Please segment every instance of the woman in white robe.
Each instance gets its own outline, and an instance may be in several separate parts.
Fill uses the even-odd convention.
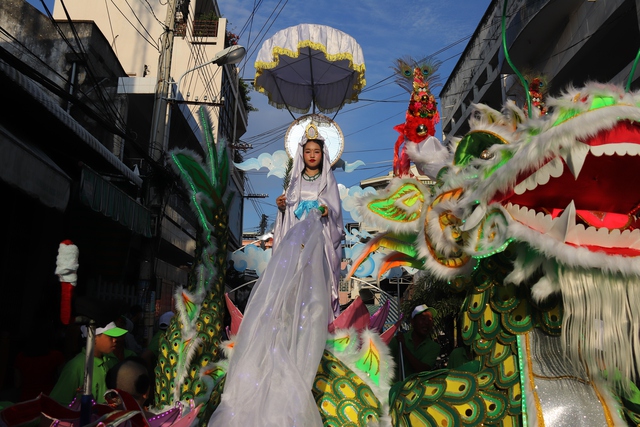
[[[308,215],[309,209],[318,208],[323,212],[320,220],[323,226],[325,253],[330,268],[331,292],[331,303],[334,316],[338,316],[340,312],[339,299],[339,286],[342,254],[343,226],[342,211],[339,190],[331,166],[329,153],[323,137],[319,134],[315,125],[311,123],[307,128],[300,142],[294,157],[290,183],[284,194],[278,197],[276,201],[279,209],[274,228],[273,251],[274,256],[281,241],[290,228],[304,219]],[[321,159],[314,153],[309,153],[317,150],[316,143],[321,149]]]

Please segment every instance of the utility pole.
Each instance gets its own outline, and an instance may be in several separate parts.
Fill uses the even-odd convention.
[[[165,23],[165,31],[163,35],[158,65],[158,72],[151,131],[149,147],[149,153],[152,159],[159,161],[168,148],[164,146],[166,125],[167,125],[167,100],[169,93],[171,73],[171,66],[172,58],[177,0],[167,0],[167,11]]]
[[[259,226],[260,230],[260,235],[261,235],[265,234],[267,226],[267,216],[266,214],[262,214],[260,224]]]
[[[156,87],[148,152],[152,162],[159,163],[164,167],[164,161],[163,157],[168,147],[164,146],[164,136],[167,124],[167,101],[169,89],[174,36],[176,5],[178,0],[167,0],[167,9],[164,33],[161,38],[161,45],[159,55]],[[153,225],[153,238],[144,244],[143,250],[145,254],[140,270],[139,289],[144,296],[145,318],[144,334],[147,338],[151,336],[153,331],[156,289],[150,289],[151,278],[155,277],[155,263],[156,253],[155,248],[161,239],[161,227],[163,216],[162,206],[166,195],[162,194],[153,178],[147,183],[146,200],[146,206],[152,211]]]
[[[266,214],[262,214],[261,218],[260,227],[260,236],[262,236],[265,234],[267,227],[267,216]],[[266,249],[266,245],[264,240],[261,240],[260,245],[260,246],[263,250]]]

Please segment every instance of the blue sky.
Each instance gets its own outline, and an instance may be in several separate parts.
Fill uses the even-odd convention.
[[[221,14],[229,20],[228,29],[241,35],[239,43],[248,48],[247,59],[241,63],[243,78],[253,78],[255,57],[263,42],[279,30],[302,23],[312,23],[330,26],[351,35],[362,48],[366,67],[366,85],[357,103],[348,104],[334,117],[346,139],[342,158],[349,163],[361,160],[366,164],[350,174],[337,169],[336,180],[347,187],[356,186],[362,180],[388,174],[391,169],[394,144],[398,135],[393,126],[403,123],[409,95],[390,78],[395,60],[400,57],[408,56],[418,59],[435,53],[472,34],[489,5],[491,0],[465,0],[436,2],[412,0],[402,2],[317,0],[312,2],[301,0],[280,1],[266,0],[259,2],[252,0],[219,0]],[[248,131],[240,140],[251,142],[254,148],[244,153],[245,158],[253,158],[264,152],[272,153],[284,148],[284,130],[276,141],[271,133],[267,138],[259,136],[280,126],[289,124],[293,121],[287,110],[279,110],[269,105],[266,96],[252,91],[251,102],[260,111],[250,113]],[[281,179],[267,176],[267,169],[246,172],[250,182],[249,193],[270,194],[268,199],[253,199],[259,205],[257,211],[252,201],[246,200],[244,216],[244,230],[256,230],[263,212],[272,221],[276,214],[275,199],[282,191]],[[443,84],[469,41],[465,40],[435,56],[443,62],[439,73]],[[254,3],[260,3],[260,7],[250,22],[251,13]],[[350,214],[345,211],[345,222],[352,222]],[[441,139],[439,126],[436,136]],[[438,95],[440,88],[435,88],[434,93]]]
[[[257,53],[264,41],[280,30],[303,22],[330,26],[346,33],[354,38],[362,48],[365,60],[367,84],[360,95],[360,101],[345,106],[334,118],[345,136],[345,145],[342,157],[349,164],[361,159],[365,164],[350,174],[337,169],[336,180],[348,188],[359,185],[361,180],[388,174],[391,169],[394,144],[398,135],[393,127],[404,122],[404,116],[408,103],[408,93],[394,82],[392,66],[397,58],[408,56],[418,59],[442,51],[435,57],[443,62],[439,72],[443,84],[446,80],[468,41],[464,39],[473,33],[491,0],[464,0],[435,2],[423,0],[388,1],[286,0],[218,0],[221,13],[229,22],[229,30],[240,35],[239,44],[248,48],[247,58],[240,65],[242,78],[252,79],[255,73],[254,64]],[[286,110],[279,110],[269,105],[266,96],[257,92],[250,92],[251,104],[259,110],[250,113],[248,131],[240,139],[253,145],[253,149],[244,152],[245,159],[254,158],[263,153],[270,153],[284,149],[284,132],[293,119]],[[263,213],[273,222],[276,213],[275,198],[282,192],[282,179],[273,176],[267,177],[267,169],[246,172],[250,183],[245,189],[248,193],[269,194],[269,198],[245,200],[243,230],[256,231]],[[42,10],[40,0],[29,0],[30,3]],[[353,222],[350,213],[345,211],[345,222]],[[261,6],[251,18],[251,12],[256,3]],[[46,5],[52,10],[54,0],[45,0]],[[441,139],[441,131],[438,125],[436,136]],[[432,89],[437,97],[440,88]],[[279,128],[283,129],[279,134],[273,131]]]

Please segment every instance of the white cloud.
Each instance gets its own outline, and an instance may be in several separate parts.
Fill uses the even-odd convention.
[[[233,163],[237,168],[245,171],[254,170],[258,170],[265,168],[269,171],[266,177],[273,176],[280,178],[284,178],[286,172],[286,168],[289,158],[284,150],[278,150],[272,154],[268,153],[262,153],[256,158],[251,158],[239,163]]]
[[[252,245],[248,245],[242,250],[231,253],[230,257],[234,262],[234,268],[241,273],[248,269],[255,270],[257,275],[260,276],[265,269],[271,256],[271,249],[264,250],[258,246]]]

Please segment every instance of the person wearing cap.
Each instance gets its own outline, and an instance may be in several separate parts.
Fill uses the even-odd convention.
[[[96,328],[95,343],[94,349],[92,385],[91,389],[93,397],[98,403],[105,403],[104,394],[107,390],[105,378],[109,369],[118,363],[118,358],[113,354],[117,338],[127,333],[125,329],[117,327],[114,321],[104,326]],[[85,368],[85,355],[86,347],[65,365],[57,382],[50,394],[51,398],[64,405],[70,404],[77,395],[83,391]],[[82,326],[83,336],[86,336],[86,326]]]
[[[411,329],[404,333],[399,332],[391,341],[389,345],[395,360],[398,366],[398,373],[395,380],[402,380],[412,374],[433,369],[442,347],[432,339],[432,335],[434,322],[434,317],[437,316],[437,311],[433,308],[423,304],[414,308],[411,315]],[[404,364],[404,378],[402,373],[400,353]]]
[[[275,200],[279,210],[275,223],[272,249],[274,254],[286,234],[293,226],[306,218],[312,209],[318,209],[321,213],[320,219],[323,224],[323,229],[325,252],[331,274],[331,300],[333,312],[336,317],[340,312],[339,299],[340,266],[342,257],[343,223],[339,189],[332,170],[328,148],[323,137],[318,131],[317,127],[313,122],[308,125],[295,153],[289,184],[284,193]]]
[[[164,313],[159,317],[158,322],[158,331],[152,336],[146,349],[142,352],[141,357],[145,360],[148,365],[152,370],[155,365],[159,351],[160,337],[165,333],[169,326],[170,322],[174,315],[173,311],[169,311]]]

